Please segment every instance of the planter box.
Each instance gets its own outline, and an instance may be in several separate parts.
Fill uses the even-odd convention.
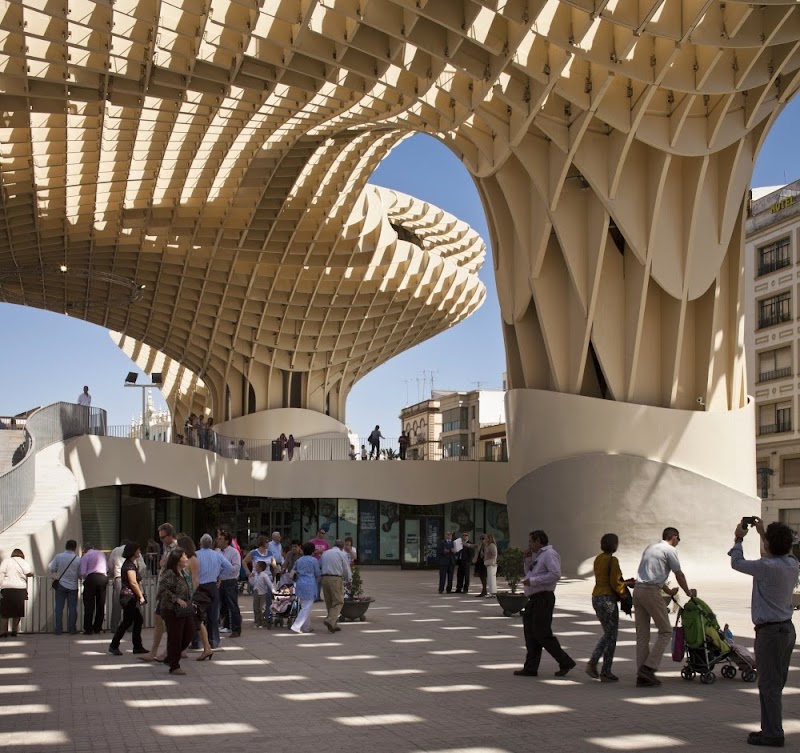
[[[527,597],[522,593],[513,594],[509,592],[496,593],[497,600],[503,611],[504,616],[509,617],[520,612],[527,602]]]
[[[345,600],[341,612],[341,619],[347,621],[365,621],[365,614],[369,606],[375,600],[369,597],[358,600]]]

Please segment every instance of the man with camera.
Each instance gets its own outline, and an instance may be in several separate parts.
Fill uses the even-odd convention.
[[[753,577],[751,616],[756,630],[755,647],[761,715],[761,731],[749,733],[747,742],[752,745],[771,747],[784,747],[784,734],[782,723],[782,691],[787,679],[790,661],[796,638],[795,629],[792,623],[792,593],[798,577],[798,561],[791,552],[793,533],[788,526],[774,521],[765,529],[762,521],[757,516],[743,519],[734,532],[735,542],[729,553],[732,568]],[[748,560],[744,557],[742,543],[750,525],[755,527],[761,538],[764,554],[759,560]]]
[[[662,533],[662,540],[649,546],[644,550],[637,574],[633,596],[637,651],[637,687],[656,687],[662,683],[656,676],[665,649],[671,641],[672,631],[667,608],[662,597],[662,590],[672,596],[678,593],[678,588],[670,589],[664,588],[671,571],[674,575],[679,585],[690,598],[696,596],[696,590],[689,588],[675,549],[680,541],[679,531],[673,527],[666,527]],[[658,632],[654,645],[650,648],[650,619],[655,623]]]

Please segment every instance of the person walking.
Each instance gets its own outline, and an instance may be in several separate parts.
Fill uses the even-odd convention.
[[[438,542],[437,549],[437,556],[439,563],[439,586],[438,591],[440,594],[444,592],[446,586],[447,593],[452,593],[453,574],[455,565],[455,553],[452,533],[448,531],[444,533],[444,538]]]
[[[219,647],[220,641],[219,626],[220,596],[218,584],[223,574],[228,572],[230,565],[220,552],[212,548],[213,542],[211,535],[206,533],[200,539],[200,548],[196,553],[198,564],[198,589],[207,593],[211,601],[205,613],[205,621],[210,648],[214,649]]]
[[[322,589],[327,610],[327,614],[324,624],[330,633],[342,630],[337,626],[344,600],[344,584],[352,581],[352,573],[349,562],[349,558],[343,551],[344,541],[336,539],[334,547],[324,552],[320,559]]]
[[[18,635],[20,622],[25,614],[25,602],[28,596],[27,585],[27,579],[33,577],[34,572],[30,564],[26,561],[22,550],[15,548],[12,552],[10,557],[5,558],[0,565],[0,638],[14,637]]]
[[[291,628],[294,633],[308,633],[313,631],[309,624],[311,611],[318,592],[321,570],[319,562],[314,555],[315,550],[313,542],[306,542],[302,547],[303,555],[296,562],[294,568],[296,575],[295,594],[300,604],[300,610]]]
[[[379,425],[376,425],[374,429],[370,434],[368,438],[368,442],[370,445],[369,459],[371,460],[374,452],[376,460],[380,460],[380,440],[384,438],[380,431]]]
[[[560,557],[550,544],[547,534],[541,530],[534,530],[529,535],[529,549],[524,560],[525,568],[525,576],[523,580],[524,591],[529,600],[523,614],[523,624],[526,647],[526,658],[523,668],[513,673],[519,676],[537,676],[543,648],[558,662],[559,669],[554,674],[559,677],[565,676],[577,663],[562,649],[558,640],[552,632],[552,622],[555,603],[555,588],[561,576]]]
[[[637,651],[637,687],[657,687],[662,683],[656,676],[665,650],[671,641],[672,631],[667,607],[662,596],[662,590],[672,596],[678,593],[679,588],[669,589],[664,588],[671,571],[675,576],[679,585],[690,599],[697,595],[696,590],[689,588],[675,549],[681,540],[677,528],[667,526],[662,533],[662,540],[647,547],[644,551],[639,566],[633,594]],[[650,619],[655,623],[658,632],[654,645],[650,648]]]
[[[83,626],[85,635],[101,634],[105,615],[105,604],[108,584],[107,561],[105,554],[90,543],[85,543],[84,548],[84,553],[80,560],[80,577],[83,581],[83,599],[84,611]]]
[[[54,629],[55,635],[62,635],[63,610],[66,603],[68,618],[68,629],[71,635],[77,634],[77,616],[78,584],[81,559],[77,552],[77,542],[71,539],[66,542],[65,551],[56,555],[48,566],[48,570],[56,575],[53,585],[55,598]]]
[[[240,637],[242,627],[240,610],[238,604],[238,583],[241,566],[241,556],[239,552],[232,544],[232,537],[228,532],[223,530],[218,534],[217,543],[221,554],[228,563],[228,570],[221,575],[220,596],[228,611],[230,632],[228,636],[232,638]]]
[[[189,645],[195,633],[190,587],[184,575],[184,571],[188,566],[189,561],[183,549],[177,547],[169,554],[158,584],[157,599],[161,607],[162,616],[167,628],[167,652],[165,663],[169,664],[169,674],[184,675],[185,671],[180,668],[180,661],[182,653]]]
[[[132,628],[133,654],[146,654],[147,650],[143,647],[141,633],[143,622],[143,617],[139,608],[146,603],[145,598],[140,586],[141,577],[137,562],[141,555],[139,544],[135,542],[130,542],[125,545],[123,554],[124,558],[121,570],[121,585],[119,598],[122,609],[122,618],[109,646],[108,653],[121,656],[120,644],[128,629]]]
[[[599,679],[604,682],[614,682],[619,680],[611,671],[616,647],[619,619],[618,598],[627,597],[626,587],[634,582],[623,580],[618,560],[614,555],[618,547],[618,538],[616,534],[608,533],[602,537],[600,542],[601,552],[594,561],[595,586],[592,593],[592,605],[603,629],[603,635],[599,640],[586,667],[586,673],[594,679]],[[597,666],[601,656],[603,660],[602,671],[598,673]]]
[[[119,546],[115,548],[109,553],[107,563],[107,570],[109,578],[113,585],[110,623],[109,627],[112,632],[116,632],[121,620],[122,610],[119,598],[122,586],[121,571],[125,559],[124,554],[125,548],[130,541],[125,538]],[[140,580],[145,577],[147,565],[140,552],[137,564],[139,570]],[[152,574],[156,574],[158,569],[158,561],[157,557],[153,559],[154,564]]]
[[[143,661],[160,661],[164,658],[159,656],[158,652],[165,629],[165,625],[161,613],[160,605],[156,597],[156,607],[154,613],[154,629],[153,640],[149,651],[145,656],[139,657]],[[158,530],[158,535],[163,551],[159,567],[159,580],[165,567],[170,553],[177,547],[176,534],[174,526],[169,523],[163,523]]]
[[[798,561],[791,552],[794,534],[788,526],[774,521],[765,530],[762,519],[754,518],[754,524],[763,544],[764,555],[759,560],[748,560],[744,557],[742,543],[749,530],[743,523],[739,524],[734,533],[735,542],[729,553],[732,568],[753,578],[751,605],[751,617],[756,630],[755,644],[761,717],[761,730],[749,733],[747,744],[768,747],[784,747],[784,730],[782,724],[782,692],[788,678],[789,667],[796,640],[796,634],[792,619],[792,594],[798,578]]]
[[[487,589],[489,598],[497,595],[497,566],[498,550],[495,538],[493,534],[488,534],[486,538],[486,551],[484,559],[484,563],[486,567],[487,575]]]

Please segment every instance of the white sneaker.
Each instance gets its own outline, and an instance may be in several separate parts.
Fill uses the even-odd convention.
[[[220,634],[227,634],[231,632],[232,631],[228,628],[220,628],[219,631]]]

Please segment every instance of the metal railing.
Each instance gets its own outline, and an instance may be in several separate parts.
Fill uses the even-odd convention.
[[[760,373],[758,381],[763,382],[786,377],[792,376],[792,367],[785,367],[782,368]]]
[[[758,276],[770,273],[789,266],[791,265],[791,260],[787,257],[783,257],[769,261],[760,261],[758,268]]]
[[[185,434],[183,444],[212,452],[225,459],[268,462],[313,461],[362,461],[362,447],[352,444],[348,435],[319,438],[296,438],[293,449],[279,439],[265,439],[243,438],[211,432],[194,432]],[[507,451],[502,449],[500,445],[493,445],[488,452],[484,443],[471,447],[449,445],[446,440],[413,442],[406,443],[403,457],[400,438],[383,438],[380,443],[379,453],[372,451],[368,443],[364,442],[365,460],[402,460],[507,462]],[[107,427],[106,435],[119,438],[166,442],[164,435],[152,435],[138,427],[123,425]]]
[[[791,321],[792,317],[790,312],[779,312],[774,314],[759,317],[758,324],[758,328],[761,329],[781,323]]]
[[[788,432],[792,431],[792,425],[791,421],[773,424],[763,425],[759,426],[759,435],[764,435]]]
[[[25,428],[26,444],[26,452],[24,458],[12,468],[0,476],[0,532],[4,531],[20,518],[29,508],[35,496],[35,455],[52,444],[86,434],[104,434],[106,427],[106,412],[102,409],[85,407],[74,404],[61,402],[46,406],[36,411],[28,417]]]
[[[28,580],[28,599],[25,605],[25,615],[21,622],[21,629],[26,633],[52,633],[54,628],[55,600],[55,591],[52,587],[53,576],[34,576]],[[144,627],[152,627],[157,582],[155,578],[148,576],[139,584],[147,599],[147,603],[140,607],[144,618]],[[113,579],[110,578],[106,596],[103,629],[109,631],[113,602]],[[83,631],[83,601],[82,597],[83,585],[79,581],[77,631]],[[68,611],[65,605],[62,621],[62,627],[65,632],[68,628]],[[108,634],[108,641],[112,636]]]

